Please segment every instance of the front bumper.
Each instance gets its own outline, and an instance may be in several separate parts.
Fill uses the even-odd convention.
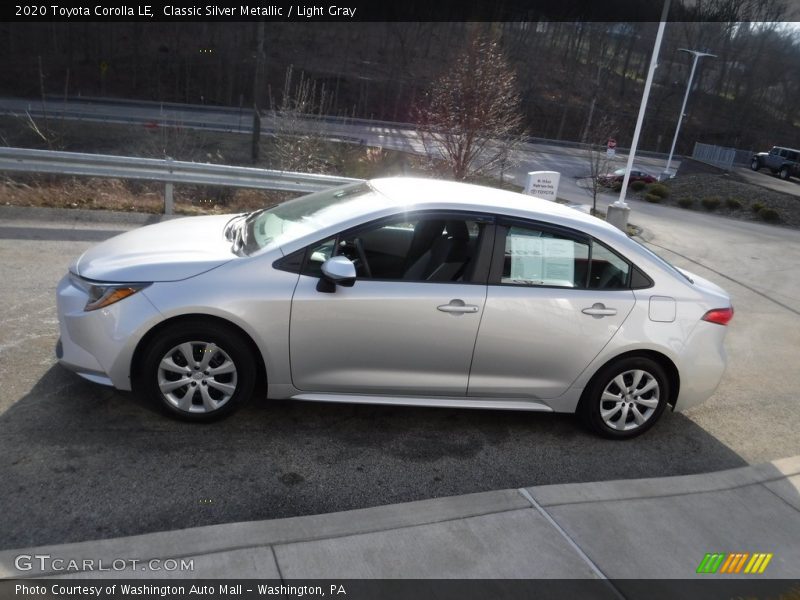
[[[130,369],[134,351],[144,332],[161,319],[160,314],[141,291],[105,308],[87,312],[83,311],[88,297],[85,291],[73,284],[70,275],[66,275],[59,283],[56,294],[57,311],[60,329],[60,338],[56,346],[56,355],[60,364],[66,368],[93,382],[110,385],[122,390],[131,390]]]

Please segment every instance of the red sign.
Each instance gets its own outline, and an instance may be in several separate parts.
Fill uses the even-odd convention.
[[[617,145],[617,143],[615,139],[611,138],[609,138],[607,144],[608,149],[615,149]]]

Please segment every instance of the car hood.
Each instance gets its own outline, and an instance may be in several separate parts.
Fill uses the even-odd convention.
[[[214,268],[237,257],[231,250],[232,243],[223,236],[224,226],[233,215],[216,215],[176,219],[136,229],[111,238],[89,249],[70,266],[70,271],[84,278],[107,282],[135,282],[172,281],[189,278]]]

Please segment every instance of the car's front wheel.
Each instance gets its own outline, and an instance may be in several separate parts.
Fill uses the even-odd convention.
[[[579,411],[585,423],[597,433],[605,437],[616,439],[628,439],[642,434],[654,425],[666,407],[670,391],[668,378],[661,365],[648,357],[628,357],[606,366],[593,380],[581,401]]]
[[[760,164],[758,159],[754,158],[751,162],[750,166],[752,171],[758,171],[760,168]]]
[[[232,329],[216,323],[185,322],[177,324],[160,333],[145,350],[135,386],[143,395],[158,402],[168,413],[188,421],[208,421],[217,419],[229,414],[252,396],[256,377],[256,364],[248,345],[241,335]]]

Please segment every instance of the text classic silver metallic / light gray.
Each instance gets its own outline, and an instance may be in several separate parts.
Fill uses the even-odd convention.
[[[56,353],[61,363],[87,379],[152,398],[172,414],[195,421],[224,416],[250,397],[259,378],[265,379],[269,398],[321,401],[576,412],[598,433],[615,438],[634,437],[654,424],[668,404],[680,412],[708,398],[716,388],[727,365],[723,342],[733,311],[729,296],[715,284],[672,266],[607,223],[561,205],[497,189],[433,180],[394,178],[354,184],[305,196],[264,210],[238,215],[195,217],[169,221],[125,233],[87,250],[58,285],[57,300],[61,334]]]

